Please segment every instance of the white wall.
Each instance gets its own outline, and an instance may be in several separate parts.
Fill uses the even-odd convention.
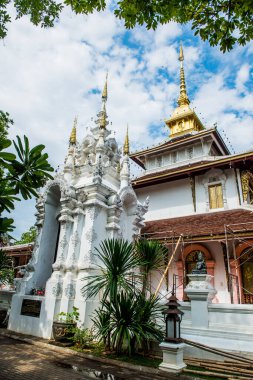
[[[137,198],[143,203],[148,195],[150,198],[150,202],[149,209],[146,215],[146,221],[151,220],[162,219],[192,214],[193,212],[193,208],[192,195],[189,180],[187,179],[180,180],[152,186],[140,189],[136,189]]]
[[[253,355],[253,305],[244,305],[212,304],[208,304],[208,328],[203,328],[193,327],[191,317],[191,303],[187,302],[181,302],[181,309],[184,313],[181,328],[181,334],[183,338],[209,346],[224,350],[239,352],[242,354],[244,352]],[[183,355],[201,358],[211,358],[211,353],[197,349],[188,345]],[[217,356],[216,360],[222,360],[222,356]]]

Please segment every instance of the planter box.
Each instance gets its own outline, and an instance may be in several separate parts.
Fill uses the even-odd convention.
[[[53,337],[56,342],[63,343],[69,343],[71,346],[71,339],[74,335],[74,332],[72,331],[76,326],[77,325],[76,323],[72,323],[60,322],[54,321],[53,324]]]

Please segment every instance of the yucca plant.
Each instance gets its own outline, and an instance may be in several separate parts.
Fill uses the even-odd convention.
[[[148,340],[156,340],[160,341],[162,337],[162,333],[157,322],[162,315],[158,297],[151,296],[146,300],[146,289],[148,276],[151,270],[158,269],[164,265],[164,257],[168,250],[159,243],[151,241],[147,242],[142,241],[134,245],[128,241],[113,239],[108,239],[101,243],[97,251],[97,257],[100,263],[97,267],[100,272],[96,275],[89,276],[86,284],[83,288],[83,292],[87,298],[96,296],[100,291],[102,294],[101,307],[96,311],[92,320],[96,333],[96,338],[103,342],[106,348],[114,350],[119,354],[126,352],[130,355],[139,347],[147,347]]]
[[[88,298],[96,296],[101,290],[103,293],[102,300],[102,304],[105,302],[107,298],[111,301],[116,299],[118,292],[123,290],[127,293],[132,293],[134,289],[133,286],[133,278],[138,279],[134,271],[139,266],[139,258],[134,253],[133,244],[125,240],[107,239],[101,243],[97,250],[96,248],[98,261],[102,263],[97,266],[100,272],[99,274],[90,276],[88,278],[87,283],[82,290],[84,295]]]
[[[96,332],[95,337],[97,339],[102,342],[103,342],[105,349],[111,350],[111,310],[110,303],[106,300],[102,308],[97,309],[99,310],[95,310],[94,316],[92,319],[93,324],[95,332]]]
[[[160,341],[162,337],[162,333],[156,322],[156,318],[161,317],[161,307],[158,302],[158,299],[152,299],[146,300],[141,293],[133,295],[128,294],[122,291],[110,305],[106,305],[107,312],[110,312],[110,329],[112,346],[118,354],[122,354],[125,350],[130,355],[135,352],[136,348],[148,340],[151,339]]]
[[[158,270],[164,267],[165,260],[168,253],[168,249],[164,245],[157,241],[153,240],[140,239],[136,244],[135,247],[137,255],[140,265],[140,270],[142,278],[142,294],[145,295],[147,294],[148,282],[148,278],[153,270]]]

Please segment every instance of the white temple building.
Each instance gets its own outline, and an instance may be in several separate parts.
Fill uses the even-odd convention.
[[[108,119],[106,110],[107,92],[107,80],[102,95],[102,108],[98,115],[96,124],[79,145],[76,140],[76,119],[71,135],[67,154],[63,171],[56,174],[54,179],[47,182],[44,192],[37,201],[37,222],[38,234],[31,259],[26,268],[26,273],[23,279],[17,281],[17,291],[13,298],[8,329],[47,338],[51,337],[52,321],[59,312],[68,312],[72,310],[73,305],[79,308],[80,319],[86,326],[90,326],[90,316],[98,304],[97,300],[84,301],[81,290],[85,283],[85,278],[94,272],[96,262],[95,249],[105,238],[122,238],[131,240],[139,234],[148,206],[148,199],[141,204],[138,200],[131,184],[130,175],[128,133],[125,141],[123,155],[120,151],[116,140],[111,135],[111,131],[107,129]],[[22,314],[23,299],[39,301],[40,311],[36,317]],[[45,289],[45,296],[32,295],[33,289]]]

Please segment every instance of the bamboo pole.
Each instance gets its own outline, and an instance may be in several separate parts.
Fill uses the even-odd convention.
[[[157,296],[157,294],[159,291],[161,287],[163,281],[168,271],[172,260],[176,252],[181,240],[183,235],[181,234],[178,239],[176,246],[168,263],[166,268],[160,281],[155,292],[155,296]]]

